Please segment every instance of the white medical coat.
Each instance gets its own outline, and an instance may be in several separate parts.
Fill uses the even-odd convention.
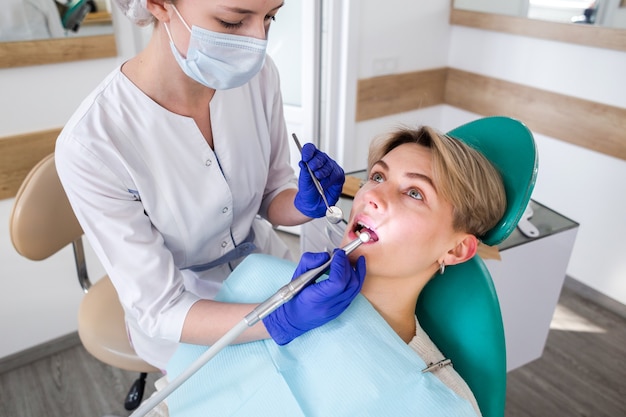
[[[235,265],[230,263],[197,274],[185,268],[210,262],[230,251],[247,237],[253,226],[256,234],[255,243],[259,251],[288,258],[288,250],[268,224],[256,215],[265,216],[269,204],[280,191],[296,187],[296,178],[289,162],[289,150],[277,69],[269,57],[260,73],[244,86],[229,90],[217,91],[210,103],[214,149],[210,148],[193,119],[170,112],[149,98],[116,68],[81,105],[66,125],[56,143],[55,160],[60,178],[81,226],[118,292],[134,347],[142,358],[162,369],[179,342],[185,317],[191,306],[200,298],[212,298]]]

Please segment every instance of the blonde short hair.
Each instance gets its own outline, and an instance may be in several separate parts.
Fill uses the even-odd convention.
[[[429,148],[432,153],[433,180],[441,197],[453,205],[453,228],[458,231],[462,231],[473,234],[479,238],[483,236],[499,222],[506,209],[506,194],[500,173],[479,151],[456,139],[440,133],[432,128],[424,126],[417,129],[401,128],[388,135],[375,139],[370,146],[368,161],[368,173],[374,163],[395,148],[406,143],[412,143]]]

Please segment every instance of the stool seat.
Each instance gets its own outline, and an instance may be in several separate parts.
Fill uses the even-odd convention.
[[[130,343],[125,324],[123,308],[119,302],[117,294],[108,276],[104,276],[89,288],[82,301],[79,310],[78,333],[81,341],[87,351],[95,357],[103,362],[122,369],[139,372],[158,372],[159,370],[138,357]]]

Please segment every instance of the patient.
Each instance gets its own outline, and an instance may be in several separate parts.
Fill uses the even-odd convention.
[[[476,254],[479,238],[497,224],[506,209],[506,197],[501,179],[497,171],[479,152],[460,142],[428,128],[416,130],[400,130],[385,138],[372,143],[368,160],[368,180],[355,196],[343,244],[352,239],[362,230],[367,230],[375,240],[374,244],[363,245],[350,256],[365,255],[367,272],[361,292],[396,333],[429,364],[445,359],[420,327],[415,312],[416,301],[427,282],[437,273],[445,274],[445,267],[466,261]],[[452,367],[443,367],[434,374],[459,395],[468,399],[479,413],[473,396],[464,382]]]
[[[246,415],[254,409],[254,415],[328,415],[330,409],[333,415],[381,415],[378,404],[386,416],[395,405],[405,411],[415,405],[410,414],[457,416],[481,414],[469,388],[451,365],[423,374],[422,369],[445,358],[421,328],[415,313],[416,300],[427,282],[437,274],[445,274],[445,267],[467,261],[476,254],[479,238],[496,225],[506,209],[506,196],[499,173],[480,153],[463,143],[427,127],[416,129],[402,128],[371,143],[368,164],[368,179],[356,194],[342,244],[353,240],[365,230],[371,235],[370,241],[362,245],[349,256],[353,262],[361,255],[366,259],[367,271],[361,294],[343,314],[328,324],[309,332],[285,346],[278,346],[270,340],[227,347],[191,379],[169,397],[171,415],[195,415],[187,406],[197,407],[199,402],[207,402],[204,413],[223,403],[238,404],[230,411],[211,415]],[[183,344],[168,368],[168,376],[176,375],[207,348]],[[249,283],[225,285],[230,297]],[[280,406],[271,398],[276,389],[280,394]],[[250,271],[240,274],[251,281],[263,281],[249,277]],[[275,289],[289,279],[283,275]],[[346,407],[342,412],[337,411],[338,403]],[[248,389],[256,394],[241,394]],[[235,270],[232,280],[239,279]]]

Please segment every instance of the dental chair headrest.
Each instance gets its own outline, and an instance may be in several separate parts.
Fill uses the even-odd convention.
[[[490,161],[501,174],[506,194],[507,206],[505,213],[499,223],[481,238],[482,242],[491,246],[501,243],[513,232],[522,216],[529,202],[536,180],[538,165],[538,160],[534,138],[530,131],[522,122],[508,117],[494,116],[476,120],[454,129],[447,133],[451,137],[458,139],[479,151]]]
[[[70,30],[76,33],[89,12],[96,7],[93,1],[85,0],[71,0],[64,4],[62,4],[57,2],[57,6],[61,17],[61,22],[64,29]]]

